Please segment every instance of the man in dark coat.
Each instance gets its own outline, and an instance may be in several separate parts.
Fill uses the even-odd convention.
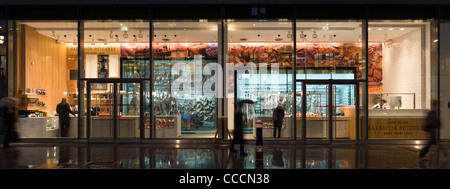
[[[66,101],[66,98],[62,98],[62,102],[58,104],[56,110],[59,116],[59,122],[61,130],[61,137],[65,137],[67,136],[67,132],[70,126],[70,122],[69,113],[73,115],[75,115],[75,113],[71,110],[69,105]]]
[[[274,124],[273,137],[276,138],[276,132],[278,129],[278,138],[280,138],[281,132],[281,128],[283,123],[283,119],[285,115],[284,110],[284,109],[281,103],[278,103],[278,105],[274,110],[273,117],[274,115]]]
[[[244,156],[248,155],[244,152],[244,143],[242,126],[243,122],[243,114],[240,106],[238,105],[236,105],[234,117],[234,130],[232,142],[230,148],[231,151],[235,151],[234,146],[236,143],[240,143],[240,155]]]

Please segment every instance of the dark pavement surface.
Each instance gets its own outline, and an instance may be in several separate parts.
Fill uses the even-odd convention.
[[[246,144],[244,150],[249,155],[240,157],[240,151],[230,152],[226,144],[213,147],[209,144],[114,144],[44,143],[14,143],[8,148],[0,148],[0,169],[260,169],[387,169],[450,169],[450,143],[442,143],[432,146],[427,156],[428,161],[423,161],[418,158],[418,154],[423,145],[403,145],[383,144],[369,145],[343,144],[321,145],[302,145],[284,144],[264,145],[261,153],[258,153],[254,144]]]

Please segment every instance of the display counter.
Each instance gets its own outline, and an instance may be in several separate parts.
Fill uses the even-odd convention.
[[[91,129],[91,138],[108,138],[113,137],[113,126],[114,118],[111,116],[92,116]],[[140,136],[139,131],[140,120],[138,116],[119,116],[117,126],[118,130],[117,133],[118,137],[123,138],[135,138]]]
[[[254,127],[256,126],[256,120],[261,120],[262,122],[263,135],[263,139],[266,139],[273,138],[273,131],[274,127],[273,123],[272,116],[257,116],[253,119],[253,123]],[[292,123],[292,117],[284,117],[283,120],[283,124],[281,129],[281,133],[280,137],[283,138],[287,138],[291,137]],[[255,127],[253,130],[253,135],[256,139],[256,129]],[[278,132],[277,135],[278,137]]]
[[[18,118],[17,125],[17,130],[20,138],[51,138],[60,137],[59,117],[52,117],[38,117],[22,118]],[[68,137],[72,138],[76,138],[78,134],[78,121],[77,117],[70,117],[70,126],[68,132]]]
[[[427,114],[428,110],[416,109],[404,109],[406,110],[398,109],[370,109],[369,114],[368,135],[369,139],[421,139],[426,138],[425,132],[423,132],[423,128]]]
[[[181,116],[156,116],[156,137],[159,138],[177,138],[181,136]]]
[[[328,124],[329,124],[327,116],[316,116],[312,117],[307,117],[306,124],[306,137],[309,139],[324,139],[328,138]],[[334,135],[333,138],[341,138],[343,139],[350,138],[350,129],[349,125],[350,121],[349,116],[334,116],[333,119],[334,120],[333,127],[333,131]],[[296,120],[298,129],[297,130],[297,136],[302,136],[302,117],[297,117]]]

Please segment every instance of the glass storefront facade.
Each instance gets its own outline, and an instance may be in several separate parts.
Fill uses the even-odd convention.
[[[448,30],[446,21],[434,18],[404,19],[353,18],[349,19],[312,19],[301,14],[260,15],[267,9],[257,8],[254,15],[229,16],[234,11],[226,11],[220,16],[207,16],[199,13],[190,18],[176,14],[157,17],[167,8],[152,9],[155,15],[125,17],[106,15],[115,19],[80,14],[78,18],[53,20],[45,19],[10,18],[0,22],[1,74],[2,95],[17,98],[18,116],[17,129],[22,139],[67,139],[91,142],[142,141],[164,139],[230,139],[227,133],[233,130],[235,104],[242,100],[251,100],[255,103],[243,107],[244,139],[256,140],[256,125],[262,124],[264,140],[280,140],[305,142],[316,141],[323,142],[401,139],[421,140],[427,138],[422,131],[427,112],[431,109],[433,100],[441,100],[442,114],[446,111],[445,86],[442,82],[445,77],[445,57],[446,39],[442,32]],[[70,115],[68,131],[64,132],[56,107],[64,97],[75,115]],[[279,104],[284,108],[284,116],[279,138],[274,135],[273,111]],[[450,139],[444,123],[440,133],[441,139]]]

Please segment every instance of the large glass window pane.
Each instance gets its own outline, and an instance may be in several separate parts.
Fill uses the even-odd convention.
[[[19,101],[18,106],[18,120],[17,127],[20,137],[25,138],[46,138],[69,137],[74,138],[78,137],[78,119],[72,116],[78,112],[77,101],[78,91],[77,87],[78,71],[78,37],[77,21],[30,21],[22,20],[13,22],[15,28],[16,64],[17,73],[16,78],[17,91],[14,92]],[[64,100],[67,103],[58,110],[57,106]]]
[[[361,79],[363,67],[362,54],[362,22],[357,20],[301,20],[296,23],[297,36],[296,47],[297,79],[310,79],[314,80],[323,79]]]
[[[150,39],[149,22],[145,20],[90,20],[84,22],[84,58],[85,78],[150,78],[150,66],[149,62],[150,54],[149,43]]]
[[[133,79],[150,80],[150,25],[149,21],[140,19],[134,20],[89,20],[83,21],[84,57],[84,63],[82,66],[85,70],[81,77],[88,79],[109,79],[120,78],[124,80]],[[106,84],[101,83],[91,88],[91,107],[86,108],[89,112],[100,107],[100,113],[92,115],[92,120],[109,120],[110,123],[116,123],[116,127],[111,128],[112,139],[135,139],[140,137],[141,133],[141,119],[147,120],[141,117],[141,111],[144,111],[144,115],[149,115],[150,109],[150,89],[149,82],[145,82],[145,86],[141,86],[140,82],[117,83],[116,93],[113,88],[108,88]],[[110,111],[103,111],[103,107],[93,104],[96,95],[111,95],[104,99],[103,105],[109,105],[117,108],[117,120],[114,120],[114,112]],[[144,123],[144,132],[148,136],[150,132],[149,120],[146,127]],[[91,129],[99,126],[92,122]],[[140,97],[141,92],[145,94],[144,99]],[[140,107],[143,99],[144,107]],[[102,136],[108,133],[98,133]]]
[[[450,36],[446,34],[450,32],[450,20],[441,20],[439,24],[440,35],[439,36],[439,49],[441,53],[439,53],[440,58],[439,73],[439,77],[440,83],[439,81],[440,104],[440,117],[442,122],[441,126],[440,135],[440,139],[450,139],[450,116],[446,116],[450,114],[450,108],[448,108],[448,104],[450,101],[450,88],[447,81],[450,81]]]
[[[226,92],[228,104],[228,121],[230,130],[234,128],[233,121],[233,100],[238,101],[248,99],[255,101],[255,120],[261,120],[263,125],[263,137],[268,139],[281,138],[289,138],[293,137],[294,126],[293,113],[293,76],[292,72],[293,54],[293,47],[292,22],[287,19],[268,20],[264,19],[256,20],[232,20],[228,19],[226,23],[225,30],[227,55],[226,60],[227,66],[226,70],[236,71],[236,76],[231,75],[231,82],[226,83]],[[281,125],[281,129],[277,129],[272,119],[273,111],[278,106],[283,107],[284,111],[283,121]],[[244,133],[244,138],[250,139],[254,139],[256,130],[254,122],[245,122],[243,129]]]
[[[437,74],[432,74],[431,70],[436,69],[437,63],[436,52],[436,21],[432,20],[371,20],[368,26],[369,39],[368,55],[369,63],[368,61],[369,116],[368,135],[369,139],[423,139],[427,137],[422,130],[427,112],[432,107],[431,102],[433,99],[437,99],[437,88],[435,85]]]
[[[10,67],[7,62],[7,53],[8,45],[7,41],[8,37],[8,32],[7,27],[8,29],[8,23],[5,21],[0,21],[0,97],[4,97],[8,96],[8,77],[9,79],[8,71],[9,67]]]
[[[160,138],[199,138],[203,137],[208,138],[213,138],[215,134],[217,125],[217,98],[220,97],[218,81],[223,80],[219,76],[221,65],[218,65],[219,60],[218,34],[220,27],[220,22],[214,20],[200,19],[198,20],[157,20],[152,23],[153,27],[153,73],[154,77],[153,86],[153,101],[155,128],[155,137]]]

